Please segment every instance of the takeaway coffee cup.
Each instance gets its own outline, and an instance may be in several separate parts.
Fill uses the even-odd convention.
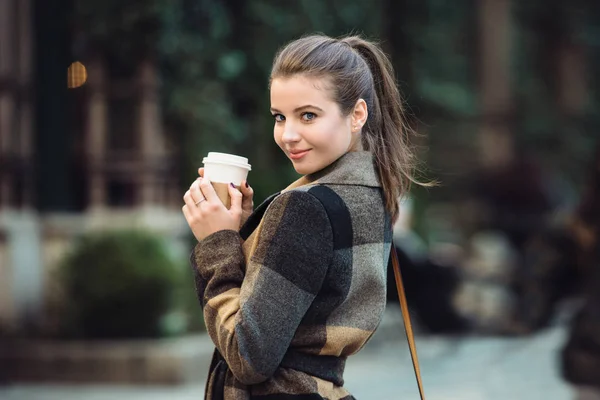
[[[239,191],[242,181],[246,179],[251,167],[248,163],[248,159],[244,157],[229,154],[216,152],[209,152],[207,156],[203,159],[204,169],[204,178],[209,179],[219,198],[228,209],[230,208],[230,199],[228,189],[228,184],[233,183]]]

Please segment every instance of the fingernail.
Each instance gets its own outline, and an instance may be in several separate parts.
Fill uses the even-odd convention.
[[[235,185],[232,183],[230,183],[231,187],[234,188],[235,188]]]
[[[249,186],[247,181],[245,184],[246,188],[250,187]]]

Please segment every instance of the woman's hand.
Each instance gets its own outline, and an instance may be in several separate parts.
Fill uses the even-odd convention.
[[[245,223],[248,218],[253,212],[254,203],[253,202],[253,195],[254,193],[252,187],[248,185],[247,179],[241,182],[241,188],[240,188],[242,195],[242,216],[240,222],[240,228]],[[201,178],[203,178],[204,172],[204,168],[199,168],[198,173]]]
[[[239,230],[242,213],[242,193],[231,184],[228,187],[231,200],[231,206],[229,211],[221,201],[214,190],[208,179],[198,178],[190,187],[183,197],[185,204],[182,208],[183,214],[195,237],[199,241],[216,232],[223,230]]]

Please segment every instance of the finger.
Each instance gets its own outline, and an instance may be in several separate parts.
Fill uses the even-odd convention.
[[[241,184],[240,189],[243,195],[245,196],[249,194],[253,194],[253,190],[246,180],[243,180]]]
[[[196,207],[195,203],[190,192],[190,190],[187,190],[183,197],[185,204],[187,207],[189,212],[191,213]]]
[[[198,174],[200,177],[204,177],[204,168],[202,167],[198,169]]]
[[[189,223],[191,220],[192,216],[188,207],[186,203],[182,208],[182,211],[187,222]]]
[[[211,184],[209,179],[202,179],[199,186],[202,193],[204,197],[208,202],[212,203],[221,202]]]
[[[243,196],[241,192],[232,184],[230,184],[229,186],[228,184],[229,194],[231,199],[231,203],[230,210],[233,213],[239,213],[241,216],[242,208],[242,200]]]
[[[251,186],[246,186],[247,182],[242,182],[241,189],[243,196],[242,207],[251,206],[252,206],[253,202],[253,194],[254,194],[253,190]]]
[[[201,191],[199,185],[201,181],[201,178],[199,178],[195,181],[194,181],[190,187],[190,191],[194,204],[196,204],[204,198],[204,196]]]

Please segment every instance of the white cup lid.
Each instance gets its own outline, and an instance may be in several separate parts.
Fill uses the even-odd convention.
[[[251,166],[248,162],[247,158],[230,154],[225,153],[213,152],[209,152],[207,156],[202,160],[205,165],[207,163],[224,164],[232,165],[250,170],[251,170]]]

